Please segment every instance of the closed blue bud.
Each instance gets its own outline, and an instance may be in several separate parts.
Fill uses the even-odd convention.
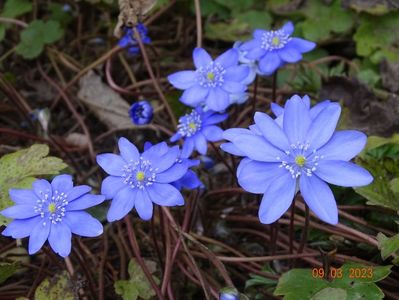
[[[152,120],[153,114],[153,109],[151,105],[148,101],[143,100],[135,103],[130,107],[129,111],[129,115],[133,123],[137,125],[143,125],[147,124]]]
[[[123,30],[124,34],[120,40],[119,39],[118,45],[123,48],[127,48],[128,53],[133,56],[138,54],[140,51],[138,44],[134,36],[134,32],[133,32],[132,28],[125,27]],[[148,32],[148,30],[143,23],[139,23],[135,26],[140,35],[141,39],[144,44],[149,44],[151,43],[151,39],[147,36]]]

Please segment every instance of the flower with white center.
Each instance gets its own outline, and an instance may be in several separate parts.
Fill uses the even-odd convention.
[[[349,161],[363,149],[368,138],[361,132],[352,130],[334,132],[342,109],[338,103],[322,102],[310,110],[310,100],[306,97],[294,96],[286,102],[284,109],[279,112],[279,116],[275,121],[266,114],[258,112],[255,115],[255,124],[250,126],[250,130],[238,128],[225,131],[223,137],[231,142],[224,145],[222,149],[230,153],[245,157],[241,162],[237,170],[238,183],[246,190],[252,193],[263,194],[259,212],[260,222],[268,224],[274,222],[289,208],[296,193],[299,189],[305,201],[312,211],[322,220],[331,224],[337,224],[338,220],[337,206],[332,192],[327,183],[347,187],[354,187],[368,185],[374,180],[368,171],[354,164]]]
[[[175,88],[185,90],[180,99],[185,104],[194,107],[201,105],[206,107],[214,111],[223,112],[230,104],[229,97],[231,94],[244,93],[247,89],[246,85],[243,81],[248,75],[249,71],[248,67],[243,65],[238,65],[238,52],[235,48],[227,51],[214,60],[211,57],[203,48],[196,48],[193,52],[193,58],[196,70],[189,70],[177,72],[168,76],[169,81]]]
[[[165,142],[146,148],[144,152],[140,154],[135,145],[122,136],[118,143],[120,155],[109,153],[101,154],[97,156],[97,162],[104,171],[110,175],[102,181],[101,192],[108,199],[112,199],[110,208],[106,217],[110,222],[119,220],[129,213],[134,207],[142,220],[147,220],[151,219],[153,212],[153,203],[163,206],[169,206],[184,205],[183,195],[171,184],[184,176],[187,172],[188,166],[179,162],[180,151],[178,146],[168,147]]]
[[[257,29],[253,33],[253,39],[243,44],[240,49],[247,52],[246,57],[249,59],[258,61],[260,73],[263,75],[269,75],[275,72],[275,71],[286,63],[296,63],[302,59],[302,54],[310,51],[315,48],[316,44],[313,42],[291,36],[294,30],[293,22],[287,22],[282,28],[274,31],[269,31]]]
[[[184,141],[181,157],[188,158],[195,149],[202,154],[206,154],[207,150],[207,141],[215,142],[222,139],[223,130],[214,124],[220,123],[225,120],[228,115],[216,113],[210,110],[204,112],[204,110],[200,107],[196,107],[192,112],[181,117],[177,129],[177,133],[171,137],[170,141],[174,142],[182,138]]]
[[[52,180],[51,184],[45,180],[36,180],[32,185],[32,189],[11,189],[9,192],[11,198],[17,205],[5,209],[0,213],[5,216],[14,219],[1,234],[18,239],[29,236],[29,254],[33,254],[40,250],[47,239],[51,247],[56,253],[63,257],[68,256],[71,250],[71,234],[73,233],[81,236],[92,237],[101,235],[103,231],[102,225],[99,221],[83,210],[99,204],[105,200],[104,196],[89,194],[91,187],[84,185],[73,187],[72,177],[69,175],[59,175]]]

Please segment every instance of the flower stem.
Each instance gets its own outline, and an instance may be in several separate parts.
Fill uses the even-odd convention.
[[[257,75],[255,80],[254,87],[254,92],[252,106],[252,117],[254,116],[256,109],[256,103],[258,87],[258,80],[259,82],[258,78],[259,78]]]
[[[277,70],[273,73],[272,82],[272,101],[275,102],[276,102],[276,98],[277,82],[278,70]]]
[[[202,22],[201,15],[200,0],[194,0],[195,4],[196,21],[197,39],[197,47],[201,48],[202,46]]]
[[[67,270],[71,277],[73,277],[74,273],[74,269],[71,261],[69,257],[70,256],[65,257],[64,259],[66,266]]]

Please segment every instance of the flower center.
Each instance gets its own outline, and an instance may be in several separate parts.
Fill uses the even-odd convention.
[[[283,48],[290,40],[291,38],[285,32],[281,30],[276,30],[278,31],[269,31],[263,34],[262,38],[261,39],[262,42],[261,47],[264,49],[269,51]]]
[[[181,135],[185,137],[189,137],[193,135],[199,131],[201,129],[202,123],[201,117],[199,113],[195,110],[194,110],[189,114],[187,114],[179,119],[178,131]]]
[[[277,159],[281,161],[280,168],[284,168],[291,173],[293,179],[297,178],[301,175],[312,176],[313,172],[316,171],[318,164],[318,160],[325,158],[317,154],[316,150],[310,150],[310,145],[308,144],[299,143],[290,145],[290,149],[286,150],[283,158],[277,156]]]
[[[62,220],[65,215],[66,209],[67,204],[68,206],[67,195],[63,192],[59,193],[59,191],[55,190],[51,199],[49,196],[49,191],[40,191],[41,199],[39,199],[34,207],[35,212],[40,213],[40,215],[43,220],[43,225],[46,225],[47,219],[53,224],[55,224],[62,221]]]
[[[123,182],[128,185],[132,188],[136,188],[143,189],[147,186],[149,186],[153,184],[155,180],[156,176],[156,170],[158,169],[152,167],[151,162],[140,157],[140,160],[126,164],[123,168],[122,178],[124,178]]]
[[[54,213],[56,211],[56,207],[55,203],[50,203],[48,206],[48,210],[50,213]]]
[[[201,67],[196,70],[197,74],[198,81],[201,86],[209,88],[212,87],[216,87],[221,86],[224,82],[224,75],[226,71],[225,70],[220,64],[212,62],[208,65],[204,67]]]

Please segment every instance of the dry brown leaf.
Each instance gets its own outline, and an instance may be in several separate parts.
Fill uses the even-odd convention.
[[[68,145],[78,147],[82,149],[86,149],[88,147],[89,141],[88,137],[85,135],[81,133],[77,133],[76,132],[68,134],[65,140]]]
[[[114,91],[107,85],[102,82],[100,77],[91,71],[81,78],[80,82],[80,89],[78,93],[78,97],[82,102],[88,106],[99,119],[102,122],[110,129],[127,129],[136,127],[131,121],[128,114],[128,111],[130,107],[129,103],[122,98],[119,94]]]

